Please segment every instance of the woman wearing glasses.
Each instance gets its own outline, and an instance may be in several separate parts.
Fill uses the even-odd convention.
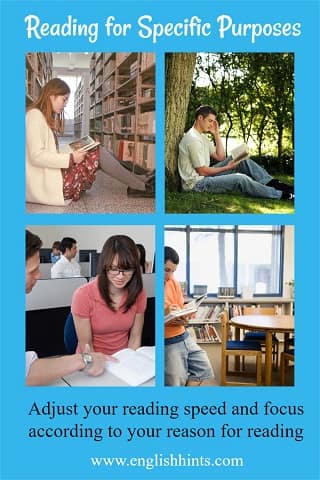
[[[99,259],[98,274],[94,280],[76,290],[72,300],[72,312],[78,339],[78,346],[77,351],[82,352],[87,343],[90,347],[90,351],[95,351],[110,355],[124,348],[136,349],[141,346],[141,337],[147,300],[145,291],[143,290],[142,277],[136,245],[132,239],[124,235],[116,235],[111,237],[105,242]]]

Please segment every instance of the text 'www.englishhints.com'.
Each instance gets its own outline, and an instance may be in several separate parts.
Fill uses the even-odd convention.
[[[90,461],[93,467],[99,468],[142,468],[147,470],[151,470],[157,468],[162,468],[179,467],[183,468],[198,467],[210,468],[214,467],[227,468],[240,468],[244,467],[244,461],[243,457],[209,457],[199,456],[195,457],[190,454],[172,454],[166,455],[157,453],[152,456],[144,457],[90,457]]]

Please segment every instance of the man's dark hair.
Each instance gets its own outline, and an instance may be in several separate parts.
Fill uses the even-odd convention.
[[[164,256],[164,260],[165,262],[170,261],[174,264],[177,265],[179,264],[179,256],[177,252],[171,247],[167,246],[165,246]]]
[[[38,252],[39,252],[42,245],[42,241],[41,240],[38,236],[27,230],[26,231],[26,260],[27,260],[32,257]]]
[[[70,249],[72,248],[73,244],[76,244],[77,242],[76,240],[70,237],[65,237],[61,240],[60,247],[60,251],[64,254],[67,248]]]
[[[60,250],[60,246],[61,242],[59,241],[54,241],[52,245],[52,249],[56,249]]]
[[[202,105],[198,107],[195,112],[195,119],[197,119],[200,115],[204,117],[205,119],[208,115],[212,114],[216,116],[217,116],[217,113],[211,106],[207,105]]]

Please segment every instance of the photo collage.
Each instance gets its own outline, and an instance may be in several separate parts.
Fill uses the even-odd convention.
[[[26,386],[133,386],[154,387],[295,386],[295,355],[294,297],[295,226],[293,221],[282,221],[294,213],[294,53],[132,52],[28,52],[25,56],[26,115],[25,138],[25,209],[28,221],[25,233],[26,305]],[[163,90],[156,82],[163,70]],[[164,97],[164,115],[157,107]]]

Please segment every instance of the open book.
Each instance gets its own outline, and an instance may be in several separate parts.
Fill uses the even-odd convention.
[[[205,294],[191,301],[184,305],[183,309],[174,310],[169,313],[165,316],[165,323],[167,323],[173,320],[182,316],[189,315],[195,313],[202,302],[207,296],[207,294]]]
[[[85,136],[83,137],[70,143],[69,144],[69,145],[73,151],[79,150],[80,151],[88,151],[94,148],[100,144],[101,143],[97,142],[89,136]]]
[[[234,163],[237,164],[246,159],[249,158],[249,149],[247,144],[243,143],[231,150],[230,154]]]
[[[106,370],[132,386],[136,386],[142,384],[155,376],[155,347],[141,347],[136,350],[134,350],[127,348],[117,352],[112,355],[120,361],[118,363],[106,362]]]

